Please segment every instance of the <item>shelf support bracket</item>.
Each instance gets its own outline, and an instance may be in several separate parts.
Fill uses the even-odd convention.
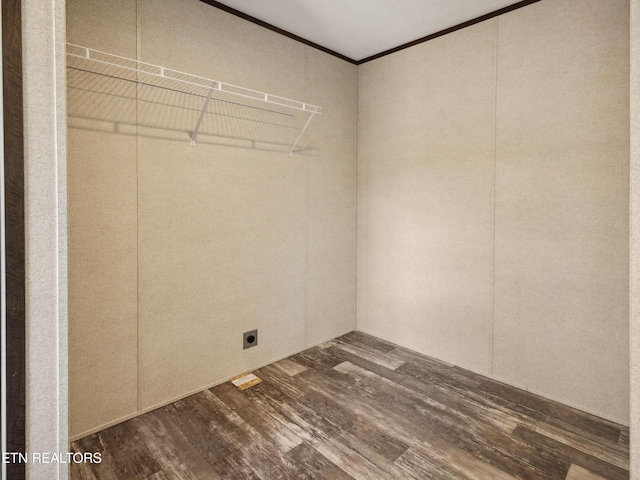
[[[191,146],[196,146],[196,141],[197,135],[205,114],[208,108],[213,92],[217,87],[218,82],[214,81],[212,84],[207,96],[202,110],[194,130],[191,136],[190,142]]]
[[[293,152],[295,148],[305,131],[309,125],[312,119],[317,112],[318,108],[316,107],[311,114],[308,119],[306,123],[296,139],[290,150],[289,155],[289,156],[293,156]]]

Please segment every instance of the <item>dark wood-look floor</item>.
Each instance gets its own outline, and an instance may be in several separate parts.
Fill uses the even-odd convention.
[[[72,466],[72,479],[94,480],[117,479],[181,480],[196,479],[447,479],[629,479],[629,459],[628,428],[430,358],[361,333],[354,332],[255,371],[264,382],[243,392],[227,383],[192,396],[75,442],[71,447],[78,452],[102,452],[103,463],[81,464]]]

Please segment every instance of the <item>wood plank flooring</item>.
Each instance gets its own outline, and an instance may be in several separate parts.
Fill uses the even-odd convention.
[[[296,479],[478,479],[521,479],[616,480],[629,478],[629,432],[628,428],[416,353],[359,332],[351,333],[255,371],[264,382],[241,392],[228,382],[74,442],[71,449],[76,452],[101,452],[103,463],[71,465],[72,480],[136,479],[162,480],[217,479]]]

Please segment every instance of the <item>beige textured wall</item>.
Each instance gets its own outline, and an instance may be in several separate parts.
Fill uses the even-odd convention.
[[[542,2],[501,18],[499,28],[496,178],[494,362],[494,376],[626,424],[629,420],[628,280],[629,116],[629,1],[618,0],[609,2],[587,1],[579,8],[571,1]]]
[[[492,20],[359,66],[358,184],[358,329],[459,365],[484,372],[489,371],[491,342],[492,247],[491,242],[494,141],[493,136],[496,20]]]
[[[136,115],[135,86],[124,82],[109,81],[68,69],[67,74],[68,97],[69,279],[69,348],[70,432],[72,436],[137,411],[137,180],[136,137],[122,132],[135,127]],[[130,1],[68,0],[67,5],[67,41],[124,56],[136,56],[136,4]]]
[[[628,0],[574,2],[569,0],[544,1],[359,67],[358,184],[358,329],[623,423],[628,423],[628,115]]]
[[[70,272],[72,370],[79,369],[71,394],[72,436],[77,436],[127,416],[154,407],[354,329],[355,321],[355,243],[356,67],[196,1],[147,0],[109,3],[74,0],[69,8],[69,41],[128,56],[139,55],[140,60],[323,106],[323,114],[313,120],[302,146],[305,150],[291,157],[286,154],[288,137],[279,130],[250,129],[257,119],[255,112],[230,108],[226,114],[206,117],[196,148],[189,145],[189,133],[194,127],[202,103],[142,87],[136,92],[113,84],[110,97],[98,104],[100,84],[91,85],[97,119],[70,119],[74,149],[70,151],[70,204],[77,214],[70,214],[71,233],[78,232],[70,250],[77,267]],[[259,347],[242,351],[242,331],[259,328]],[[103,383],[85,379],[85,373],[91,370]],[[117,123],[118,132],[99,131]],[[249,122],[231,116],[246,113]],[[110,264],[109,272],[99,271],[99,266]],[[252,133],[262,141],[251,144]]]

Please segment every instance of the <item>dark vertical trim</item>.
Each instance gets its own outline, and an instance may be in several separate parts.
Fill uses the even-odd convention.
[[[6,358],[7,452],[25,452],[25,257],[24,190],[23,88],[22,81],[22,25],[21,0],[2,0],[3,98],[5,201],[6,308]],[[13,480],[25,480],[25,465],[21,463],[12,463],[7,465],[7,478]]]
[[[457,25],[426,36],[391,49],[363,59],[357,62],[357,65],[359,65],[408,48],[462,29],[493,18],[518,9],[540,1],[541,0],[525,0],[514,4]]]

